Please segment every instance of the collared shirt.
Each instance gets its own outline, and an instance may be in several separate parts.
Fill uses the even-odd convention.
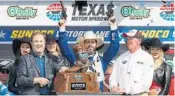
[[[2,82],[0,82],[0,95],[11,96],[14,94],[10,92],[9,91],[7,87],[7,85],[6,87],[3,83],[2,85]]]
[[[36,61],[36,62],[39,68],[41,77],[45,77],[45,60],[44,56],[41,57],[37,56],[35,57]]]
[[[45,55],[41,56],[38,56],[34,55],[36,60],[36,62],[40,71],[40,75],[41,77],[45,77]],[[47,85],[45,86],[40,88],[40,93],[41,95],[45,95],[49,93],[49,90]]]
[[[137,52],[131,53],[128,51],[123,54],[116,60],[114,64],[113,71],[110,77],[110,87],[117,86],[120,88],[125,90],[126,92],[126,94],[138,94],[144,92],[148,92],[150,87],[152,83],[153,75],[153,70],[154,72],[153,66],[154,62],[152,56],[148,53],[144,51],[141,48],[136,51]]]
[[[92,63],[90,67],[88,68],[87,72],[96,72],[97,74],[97,82],[100,82],[104,80],[104,72],[101,59],[100,60],[99,54],[97,51],[93,56],[89,58],[90,62]]]

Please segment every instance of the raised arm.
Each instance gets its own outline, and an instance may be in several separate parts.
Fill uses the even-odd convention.
[[[68,40],[67,33],[65,27],[66,29],[65,22],[63,19],[62,23],[63,22],[65,23],[60,24],[59,25],[59,37],[57,41],[58,45],[59,44],[61,52],[63,55],[64,56],[66,57],[71,64],[72,67],[75,63],[76,59],[73,49],[68,45]]]
[[[114,57],[117,53],[119,49],[120,45],[119,44],[119,37],[117,25],[117,22],[114,23],[110,21],[112,19],[116,18],[115,17],[111,17],[110,19],[109,17],[109,22],[108,20],[110,27],[111,31],[109,35],[110,37],[110,44],[106,51],[104,52],[103,57],[103,61],[106,63],[104,64],[109,64],[109,63]]]

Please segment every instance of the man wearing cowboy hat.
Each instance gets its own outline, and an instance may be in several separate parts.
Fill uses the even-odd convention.
[[[110,42],[111,42],[108,48],[104,53],[103,57],[99,56],[99,54],[96,50],[96,48],[100,47],[104,42],[104,37],[99,36],[94,33],[93,31],[89,31],[87,32],[82,36],[77,38],[77,43],[82,43],[88,46],[88,50],[89,58],[92,62],[94,62],[95,67],[91,68],[88,68],[87,72],[97,72],[98,76],[97,77],[97,82],[99,82],[100,86],[100,90],[103,91],[104,71],[105,72],[109,63],[113,58],[115,56],[119,49],[119,38],[117,26],[116,22],[112,22],[110,21],[116,18],[114,17],[110,17],[108,21],[111,29],[110,38],[111,38]],[[66,57],[67,57],[70,62],[74,64],[76,63],[75,56],[75,55],[72,49],[70,47],[69,49],[68,43],[67,34],[65,30],[65,23],[60,24],[58,24],[62,26],[59,26],[59,30],[60,29],[58,41],[57,42],[59,43],[60,47],[61,51],[62,49],[62,54]],[[91,71],[94,70],[96,71]],[[92,67],[91,65],[90,67]]]
[[[147,94],[151,85],[153,76],[153,64],[154,64],[152,56],[148,53],[141,49],[141,42],[143,39],[143,35],[142,37],[141,33],[136,30],[133,29],[128,32],[123,34],[123,37],[125,37],[126,43],[128,50],[128,51],[124,53],[120,56],[117,59],[114,64],[113,71],[110,77],[110,81],[111,92],[116,93],[130,94],[134,95]]]

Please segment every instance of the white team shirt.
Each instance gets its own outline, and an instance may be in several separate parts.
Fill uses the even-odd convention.
[[[152,83],[154,69],[153,68],[154,63],[153,59],[151,55],[145,51],[143,51],[140,47],[140,49],[133,53],[132,54],[128,51],[124,53],[120,56],[119,57],[115,62],[113,67],[113,71],[110,77],[109,84],[110,82],[110,87],[117,86],[120,88],[124,89],[126,92],[126,94],[138,94],[144,92],[148,92],[150,87]]]

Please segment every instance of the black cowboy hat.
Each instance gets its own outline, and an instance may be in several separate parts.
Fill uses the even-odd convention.
[[[20,56],[20,45],[23,43],[28,43],[30,46],[31,48],[30,40],[31,42],[31,39],[27,37],[23,37],[25,38],[15,39],[13,40],[12,45],[13,52],[15,56]]]
[[[151,39],[146,39],[141,42],[141,46],[142,46],[147,50],[149,50],[149,43]]]
[[[47,34],[46,37],[46,42],[49,42],[56,41],[56,40],[53,35],[49,34]]]
[[[161,49],[165,52],[169,49],[169,45],[167,44],[163,45],[161,41],[159,40],[161,39],[156,38],[152,38],[149,42],[149,46],[157,48],[163,48]]]

